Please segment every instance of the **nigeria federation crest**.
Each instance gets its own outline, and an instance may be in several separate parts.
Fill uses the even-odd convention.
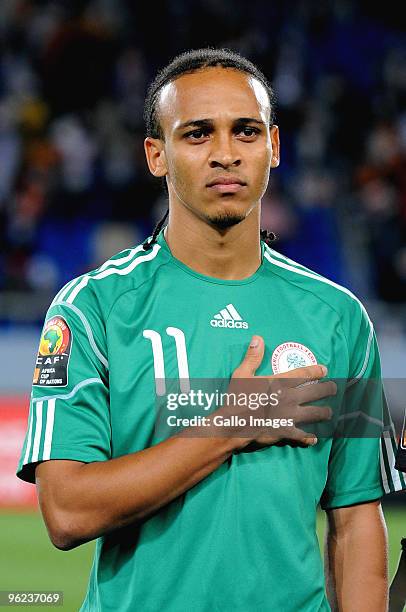
[[[305,366],[317,364],[317,359],[311,350],[303,344],[295,342],[285,342],[276,347],[271,358],[271,363],[274,374],[282,373]]]

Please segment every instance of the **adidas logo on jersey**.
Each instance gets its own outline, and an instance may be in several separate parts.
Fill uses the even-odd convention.
[[[242,320],[242,318],[236,309],[233,304],[229,304],[217,314],[216,313],[210,323],[212,327],[220,328],[243,329],[248,329],[248,323]]]

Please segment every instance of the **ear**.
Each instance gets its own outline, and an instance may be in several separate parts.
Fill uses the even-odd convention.
[[[167,169],[166,158],[163,140],[154,138],[148,137],[144,140],[144,148],[148,166],[151,173],[152,174],[157,177],[164,177],[167,173]]]
[[[270,136],[272,145],[272,149],[271,168],[279,167],[280,157],[280,148],[279,133],[279,129],[277,125],[273,125],[270,129]]]

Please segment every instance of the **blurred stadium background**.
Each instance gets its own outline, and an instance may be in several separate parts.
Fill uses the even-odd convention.
[[[259,65],[271,80],[278,94],[277,122],[281,131],[282,156],[280,168],[273,172],[269,191],[263,201],[263,225],[280,236],[275,248],[337,282],[349,287],[364,301],[374,321],[380,344],[384,377],[401,381],[405,376],[406,332],[406,36],[400,3],[387,11],[367,1],[303,1],[234,0],[232,5],[211,0],[157,0],[147,3],[124,0],[2,0],[0,6],[0,504],[0,589],[64,589],[66,610],[77,610],[84,592],[93,544],[65,554],[52,549],[37,511],[33,487],[19,482],[13,475],[26,424],[28,395],[41,323],[51,298],[66,281],[98,265],[114,253],[145,238],[166,207],[165,195],[148,173],[144,159],[142,107],[146,86],[158,68],[180,51],[206,45],[225,46],[240,51]],[[390,565],[392,574],[399,554],[399,538],[406,535],[404,495],[397,495],[385,503],[390,539]],[[391,408],[398,425],[405,408],[405,390],[400,382],[389,386]]]

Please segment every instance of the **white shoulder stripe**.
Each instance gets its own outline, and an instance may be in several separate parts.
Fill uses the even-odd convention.
[[[370,330],[368,338],[366,352],[363,364],[360,371],[356,374],[354,378],[350,380],[346,386],[346,389],[350,387],[354,384],[358,382],[358,381],[363,375],[367,367],[369,361],[371,346],[373,335],[373,327],[371,322]]]
[[[139,245],[129,251],[128,255],[115,259],[110,259],[108,260],[98,268],[98,272],[100,272],[111,266],[119,266],[129,261],[133,258],[135,254],[143,250],[143,245]]]
[[[311,278],[318,281],[332,286],[339,290],[348,295],[358,303],[361,309],[365,315],[371,326],[373,325],[363,305],[360,301],[351,291],[344,287],[326,278],[299,268],[296,268],[288,264],[278,260],[274,259],[267,251],[263,254],[271,263],[277,266],[288,270],[297,274]]]
[[[331,285],[340,291],[347,294],[358,303],[369,324],[370,328],[365,357],[361,370],[348,385],[349,387],[362,377],[367,367],[369,359],[372,339],[373,337],[373,325],[365,308],[358,298],[348,289],[326,278],[322,277],[303,269],[293,267],[291,265],[276,259],[271,256],[267,250],[264,254],[268,261],[275,265],[300,275],[308,277],[323,283]]]
[[[77,277],[67,283],[57,294],[54,299],[51,305],[52,306],[55,302],[63,300],[65,296],[73,286],[79,282],[80,278],[81,277]]]
[[[297,262],[278,252],[273,249],[268,245],[265,242],[265,251],[271,256],[272,256],[280,261],[281,260],[291,265],[296,268],[303,269],[301,270],[308,271],[305,266],[304,266]],[[318,278],[319,277],[321,276],[317,274]]]
[[[40,442],[41,438],[42,426],[42,414],[43,402],[41,401],[36,403],[36,424],[35,431],[33,448],[31,462],[33,463],[38,461]]]
[[[380,450],[379,455],[381,471],[381,479],[384,490],[387,495],[391,492],[390,487],[388,483],[388,476],[387,476],[385,464],[384,459],[384,454],[386,454],[386,449],[384,441],[384,440],[383,436],[380,441]]]
[[[97,378],[91,378],[82,381],[75,386],[71,392],[64,395],[55,395],[32,399],[30,413],[26,448],[23,460],[23,465],[36,462],[42,460],[50,460],[54,426],[56,399],[66,400],[71,399],[82,388],[91,384],[103,384],[102,380]],[[45,424],[45,430],[43,448],[42,454],[40,452],[41,440],[43,428]],[[33,429],[34,415],[35,417],[35,430],[33,439]],[[32,445],[32,454],[30,460],[31,447]]]
[[[46,460],[50,459],[53,430],[54,423],[55,407],[56,399],[52,398],[47,402],[46,421],[46,427],[45,432],[44,445],[42,459]]]
[[[368,364],[371,347],[371,345],[373,337],[373,328],[371,320],[370,323],[370,330],[367,345],[366,353],[364,363],[360,371],[356,376],[356,378],[361,378],[364,373],[366,369]]]
[[[25,454],[23,460],[23,464],[25,464],[28,462],[28,458],[31,450],[32,441],[32,437],[33,419],[34,408],[32,407],[29,413],[29,425],[27,437],[26,449]]]
[[[159,251],[161,247],[159,244],[154,244],[151,252],[143,256],[136,258],[131,264],[126,267],[121,269],[111,268],[106,269],[94,275],[85,275],[77,286],[73,290],[65,302],[72,303],[73,302],[81,290],[88,284],[89,280],[99,280],[113,274],[122,275],[126,275],[133,271],[140,263],[154,259]]]
[[[110,259],[105,262],[98,268],[98,272],[102,271],[112,266],[119,266],[130,261],[138,252],[142,251],[144,246],[140,245],[135,248],[131,249],[127,255],[116,259]],[[52,303],[53,306],[57,302],[63,301],[65,297],[74,286],[76,284],[83,278],[83,275],[73,279],[66,284],[56,295]]]
[[[392,481],[394,491],[399,491],[403,489],[403,485],[400,479],[400,473],[394,468],[395,462],[395,454],[393,449],[391,437],[383,436],[383,442],[385,445],[387,453],[387,457],[389,468],[388,472],[386,472],[386,479],[390,484],[390,478]]]

